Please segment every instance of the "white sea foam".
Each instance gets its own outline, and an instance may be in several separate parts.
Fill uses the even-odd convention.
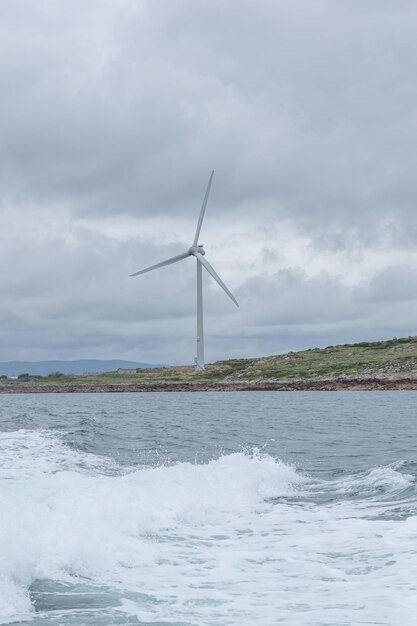
[[[69,449],[54,435],[21,431],[0,437],[0,445],[5,458],[3,478],[0,482],[0,615],[4,624],[34,613],[28,591],[33,580],[81,581],[118,591],[119,610],[149,622],[164,621],[208,626],[217,624],[268,625],[279,623],[300,625],[368,623],[413,625],[417,604],[414,581],[417,572],[416,517],[401,521],[367,519],[352,500],[323,505],[290,500],[309,488],[305,478],[293,468],[264,454],[229,454],[204,465],[183,464],[110,474],[100,472],[100,467],[108,468],[104,459]],[[379,484],[389,479],[390,467],[367,477]]]
[[[65,470],[81,470],[85,472],[103,473],[115,471],[117,464],[111,459],[79,451],[64,444],[57,434],[50,431],[21,429],[17,431],[0,433],[0,479],[7,479],[29,477],[45,473],[52,473]]]
[[[346,498],[357,495],[362,498],[371,497],[380,497],[385,494],[392,496],[406,489],[414,484],[415,480],[414,476],[400,472],[391,466],[373,468],[369,471],[346,476],[340,479],[332,481],[328,485],[335,493],[343,494]]]

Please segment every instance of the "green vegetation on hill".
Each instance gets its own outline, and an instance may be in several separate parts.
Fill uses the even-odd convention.
[[[86,386],[91,385],[121,385],[133,383],[198,382],[208,383],[242,381],[278,381],[304,379],[336,378],[341,376],[402,378],[412,376],[417,377],[417,336],[405,338],[395,338],[387,341],[367,342],[330,346],[323,349],[316,348],[303,351],[252,359],[236,359],[209,364],[204,372],[196,372],[193,366],[153,368],[126,373],[109,372],[95,375],[68,375],[57,372],[46,377],[24,375],[20,377],[19,384],[30,383],[37,386],[66,385]]]
[[[255,360],[235,376],[238,380],[244,378],[248,380],[259,379],[268,379],[291,380],[299,378],[309,379],[322,377],[355,376],[387,376],[400,377],[417,375],[417,337],[409,337],[385,341],[369,342],[331,346],[322,349],[316,348],[298,352],[293,352]]]

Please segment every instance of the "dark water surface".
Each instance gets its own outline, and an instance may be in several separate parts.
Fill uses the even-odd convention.
[[[226,625],[281,624],[332,626],[356,624],[414,625],[417,620],[417,392],[277,392],[0,395],[0,623],[81,625],[88,624]]]

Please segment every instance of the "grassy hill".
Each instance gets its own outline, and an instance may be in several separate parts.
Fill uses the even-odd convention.
[[[382,377],[380,376],[401,377],[417,375],[417,337],[407,337],[385,341],[369,342],[331,346],[322,349],[316,348],[253,360],[242,369],[234,374],[237,379],[245,378],[249,380],[258,378],[267,379],[280,379],[291,380],[299,378],[311,379],[324,377],[355,376],[363,377],[367,376]]]
[[[96,375],[54,375],[46,377],[31,377],[17,382],[26,382],[46,388],[50,385],[111,385],[137,383],[170,383],[193,382],[208,383],[250,381],[284,381],[328,379],[335,379],[339,377],[380,378],[385,377],[396,378],[417,377],[417,336],[404,338],[395,338],[387,341],[367,342],[330,346],[323,349],[315,348],[297,352],[252,359],[237,359],[217,362],[207,365],[205,372],[196,372],[193,366],[155,368],[139,370],[135,373],[120,374],[116,372],[108,372]]]
[[[323,349],[317,348],[260,358],[222,361],[207,365],[205,372],[195,372],[194,368],[190,367],[149,370],[143,370],[139,375],[141,379],[154,380],[183,380],[191,378],[196,381],[207,382],[211,381],[272,380],[292,380],[301,378],[312,379],[325,377],[354,376],[394,377],[417,376],[417,336],[382,341],[329,346]]]

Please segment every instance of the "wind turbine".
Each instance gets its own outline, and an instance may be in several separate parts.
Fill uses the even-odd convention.
[[[134,273],[130,276],[137,276],[164,266],[178,262],[188,257],[192,256],[196,258],[197,280],[197,355],[195,358],[196,370],[201,371],[205,369],[204,358],[203,314],[202,272],[203,266],[208,272],[217,282],[236,305],[239,306],[236,300],[230,291],[223,282],[208,261],[204,258],[205,254],[203,245],[198,243],[207,203],[214,174],[212,170],[208,183],[198,221],[193,243],[187,251],[156,264]]]

